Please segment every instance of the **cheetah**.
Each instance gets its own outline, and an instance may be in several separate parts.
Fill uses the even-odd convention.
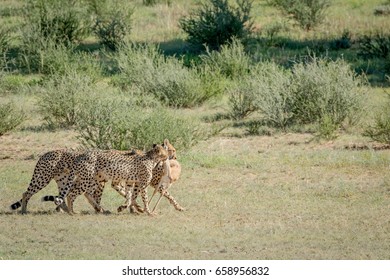
[[[180,175],[181,169],[179,162],[175,159],[170,158],[169,163],[171,178],[166,177],[164,180],[164,166],[167,161],[159,163],[153,170],[153,177],[150,184],[155,190],[152,197],[158,192],[160,193],[160,199],[164,196],[176,210],[181,211],[185,210],[175,199],[168,191],[168,189],[172,184],[178,180]],[[143,211],[137,203],[136,201],[137,195],[138,197],[139,188],[136,183],[134,190],[132,200],[132,206],[130,210],[135,213]],[[95,192],[94,198],[97,203],[100,204],[101,199],[104,187],[102,183]],[[118,193],[124,197],[126,196],[126,188],[121,185],[111,185]],[[152,212],[154,212],[156,205],[154,209]]]
[[[10,206],[11,210],[15,210],[22,207],[21,214],[27,214],[27,204],[31,197],[49,184],[51,180],[55,181],[58,187],[59,193],[64,192],[64,189],[69,177],[70,172],[74,167],[74,162],[76,158],[82,155],[86,151],[82,150],[63,149],[60,149],[47,152],[40,157],[37,162],[29,185],[27,189],[23,194],[21,199]],[[67,207],[66,204],[62,204],[57,207],[57,211],[63,210],[67,211]],[[102,184],[104,188],[104,182],[98,182]]]
[[[55,180],[57,184],[59,191],[64,187],[67,182],[70,171],[73,167],[73,163],[76,157],[83,153],[83,151],[76,151],[68,149],[61,149],[47,152],[40,157],[34,169],[33,175],[29,185],[26,191],[22,194],[22,199],[12,204],[10,207],[13,210],[15,210],[22,206],[21,213],[23,214],[27,214],[27,206],[28,202],[33,195],[45,187],[49,184],[51,180]],[[63,208],[67,206],[62,205]]]
[[[62,193],[56,198],[55,202],[58,206],[63,202],[65,197],[67,197],[67,204],[70,215],[73,213],[73,203],[78,194],[85,193],[90,202],[98,212],[102,212],[102,208],[96,202],[93,197],[93,193],[98,189],[97,177],[105,181],[111,180],[114,187],[124,180],[125,184],[126,203],[118,208],[119,211],[130,207],[132,189],[134,183],[138,183],[140,190],[142,199],[144,203],[144,211],[148,214],[152,214],[149,209],[146,188],[150,183],[153,177],[152,173],[155,166],[161,161],[165,161],[168,157],[168,152],[162,145],[155,145],[152,149],[143,154],[128,155],[110,151],[94,151],[88,152],[77,158],[75,162],[76,167],[71,172],[70,178],[67,183],[67,187],[68,193]]]
[[[160,194],[167,198],[177,211],[184,211],[184,209],[166,189],[163,194],[163,190],[157,188],[163,175],[163,164],[161,161],[153,170],[153,176],[150,185],[160,192]],[[88,195],[86,196],[91,205],[95,208],[96,212],[103,211],[99,208],[92,202],[95,201],[99,206],[101,201],[103,191],[105,186],[106,179],[102,176],[99,177],[99,173],[96,178],[99,184],[94,186],[96,187],[93,197],[92,201]],[[167,149],[169,158],[171,163],[173,172],[177,174],[177,166],[181,167],[180,166],[177,161],[176,150],[172,144],[170,143],[168,139],[165,139],[162,145]],[[136,184],[133,200],[132,198],[133,203],[130,209],[133,212],[144,212],[135,200],[137,197],[139,188]],[[112,150],[110,151],[104,151],[104,153],[112,152],[113,153],[122,153],[128,155],[126,156],[143,155],[144,152],[136,150],[130,152],[126,151],[118,151]],[[125,197],[126,195],[126,187],[122,185],[115,182],[112,186],[119,194]],[[46,196],[41,199],[44,201],[55,201],[55,196]],[[73,191],[71,196],[76,196],[81,192],[76,190],[77,186],[72,186],[76,189]],[[177,181],[178,175],[177,178],[173,181]],[[73,200],[77,197],[74,197]]]

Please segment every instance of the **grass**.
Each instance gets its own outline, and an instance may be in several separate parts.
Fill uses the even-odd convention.
[[[342,148],[347,139],[340,139],[333,143],[317,143],[309,142],[312,136],[303,134],[287,134],[274,137],[249,137],[242,139],[227,137],[218,137],[199,144],[190,151],[178,154],[183,166],[182,178],[172,187],[171,193],[187,210],[181,214],[165,201],[160,204],[159,215],[155,218],[114,213],[122,200],[109,186],[104,192],[102,204],[114,214],[108,215],[96,215],[83,197],[76,200],[75,210],[80,213],[72,217],[54,212],[54,205],[39,202],[41,195],[57,193],[53,183],[30,200],[29,214],[25,216],[10,212],[6,207],[20,198],[28,183],[35,161],[18,158],[2,160],[0,171],[1,185],[0,201],[3,230],[0,236],[0,257],[4,259],[386,259],[390,258],[390,225],[387,213],[390,194],[390,178],[387,174],[389,151],[350,151]]]
[[[107,183],[101,204],[113,213],[108,215],[96,215],[83,196],[75,201],[75,216],[54,212],[54,204],[40,202],[41,196],[58,193],[54,182],[30,199],[27,216],[9,210],[9,206],[20,198],[27,187],[39,155],[54,149],[81,146],[75,129],[48,129],[37,109],[37,95],[34,91],[34,85],[40,84],[47,76],[22,73],[8,74],[4,93],[0,92],[0,104],[12,101],[29,116],[16,130],[0,137],[0,260],[49,259],[262,259],[390,259],[390,232],[389,205],[390,197],[389,150],[377,151],[369,148],[377,143],[361,135],[365,127],[370,124],[386,98],[385,93],[389,91],[388,84],[383,83],[379,62],[364,60],[356,57],[356,47],[344,50],[322,50],[322,54],[337,57],[343,56],[358,71],[372,67],[367,102],[367,113],[361,125],[339,132],[339,137],[331,141],[318,141],[311,133],[284,132],[274,131],[271,136],[248,136],[244,125],[222,117],[228,113],[228,95],[193,108],[172,109],[182,116],[227,127],[214,136],[188,149],[178,149],[178,156],[182,166],[182,177],[169,191],[187,211],[178,213],[165,199],[160,203],[156,217],[115,212],[123,200]],[[341,36],[345,29],[349,30],[353,39],[379,29],[390,30],[388,17],[375,17],[372,10],[383,1],[335,0],[323,25],[314,31],[305,32],[293,26],[279,34],[275,39],[280,45],[262,45],[261,34],[250,45],[254,59],[271,59],[285,66],[307,54],[307,47],[319,46]],[[198,1],[176,0],[169,6],[162,4],[146,7],[136,0],[130,40],[137,43],[148,42],[159,44],[166,55],[179,56],[184,54],[196,60],[198,54],[191,53],[177,24],[179,18],[197,5]],[[253,14],[258,33],[266,25],[281,19],[281,15],[263,1],[255,1]],[[19,26],[21,1],[7,0],[0,23],[14,27]],[[82,47],[98,54],[100,50],[95,38],[89,37]],[[109,87],[114,76],[106,75],[97,82]],[[360,150],[344,149],[355,144],[368,148]],[[17,49],[18,40],[12,42]]]

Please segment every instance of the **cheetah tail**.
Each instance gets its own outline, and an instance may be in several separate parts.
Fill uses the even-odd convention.
[[[20,200],[16,202],[10,206],[11,211],[12,210],[15,210],[21,207],[22,203],[22,200]]]
[[[41,201],[55,201],[55,196],[49,195],[42,197]]]

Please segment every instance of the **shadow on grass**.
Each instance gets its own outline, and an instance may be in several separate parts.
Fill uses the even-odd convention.
[[[36,216],[57,215],[78,216],[90,216],[94,215],[98,216],[103,215],[103,216],[118,215],[122,215],[124,214],[112,213],[113,212],[98,213],[98,214],[93,211],[89,211],[85,210],[79,212],[72,215],[67,214],[69,213],[62,212],[58,212],[55,210],[45,210],[31,211],[27,211],[27,214],[22,214],[20,210],[4,210],[0,211],[0,216],[16,215],[27,216],[31,215],[32,216]],[[128,214],[135,215],[131,213],[130,213],[126,213]]]

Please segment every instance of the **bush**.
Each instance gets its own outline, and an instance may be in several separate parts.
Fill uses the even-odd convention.
[[[366,136],[370,136],[373,140],[388,144],[390,144],[390,94],[387,95],[388,99],[387,102],[379,114],[376,115],[374,125],[373,125],[365,130],[364,134]]]
[[[362,114],[362,103],[364,91],[365,80],[355,74],[347,63],[342,60],[333,61],[329,61],[325,59],[314,59],[308,63],[301,63],[297,64],[293,67],[294,91],[294,106],[293,111],[295,122],[304,124],[320,122],[322,121],[331,122],[339,127],[345,120],[352,124],[357,122]]]
[[[237,115],[241,118],[255,111],[259,111],[262,115],[263,121],[271,126],[284,128],[290,124],[293,116],[292,111],[292,105],[293,101],[292,92],[292,83],[291,74],[280,67],[273,63],[263,63],[254,69],[249,77],[239,85],[238,90],[233,91],[230,100],[232,107],[232,111],[233,117],[237,119]]]
[[[199,10],[193,12],[187,17],[181,18],[179,23],[181,28],[187,33],[189,42],[195,45],[206,45],[212,49],[219,49],[220,46],[230,42],[234,38],[243,39],[251,32],[252,24],[250,14],[252,5],[252,1],[248,0],[236,0],[237,7],[234,7],[229,4],[227,0],[209,0],[208,2],[202,4]]]
[[[381,5],[374,8],[374,15],[383,16],[385,16],[390,15],[390,2],[387,2],[389,3],[385,5]]]
[[[385,35],[384,33],[378,32],[376,34],[368,36],[364,36],[361,40],[360,38],[359,47],[359,55],[360,55],[365,58],[376,58],[374,57],[386,58],[389,54],[390,56],[390,35]]]
[[[117,50],[120,45],[124,44],[126,36],[130,33],[131,27],[131,17],[133,13],[133,9],[131,9],[127,6],[121,3],[121,1],[114,1],[113,3],[105,0],[101,1],[94,0],[90,0],[90,9],[94,13],[96,18],[95,23],[92,29],[94,33],[99,39],[100,43],[112,50]]]
[[[59,127],[69,127],[75,125],[79,119],[79,113],[85,104],[85,100],[94,92],[93,82],[89,76],[83,76],[76,72],[71,72],[64,75],[55,75],[45,82],[39,90],[41,94],[38,101],[39,110],[45,120],[50,126]]]
[[[89,147],[105,149],[112,149],[127,150],[132,148],[143,149],[150,146],[155,143],[162,143],[166,137],[174,144],[176,148],[188,148],[207,136],[207,132],[200,125],[197,121],[180,116],[166,109],[160,107],[147,109],[138,107],[131,101],[117,98],[104,99],[94,98],[82,110],[80,116],[80,121],[76,124],[76,128],[79,133],[79,137],[83,144]]]
[[[183,65],[182,61],[175,58],[166,58],[160,54],[157,48],[152,46],[137,46],[132,45],[128,46],[123,46],[114,57],[115,60],[121,73],[121,81],[123,85],[129,85],[138,89],[139,91],[153,96],[165,104],[174,107],[192,107],[198,105],[220,93],[219,89],[215,90],[209,89],[212,82],[210,76],[204,75],[210,72],[205,68],[201,70],[187,68]]]
[[[69,72],[76,72],[82,75],[87,75],[96,80],[101,76],[102,69],[100,63],[96,57],[92,54],[84,52],[76,51],[74,47],[68,47],[62,44],[56,44],[52,41],[46,41],[42,47],[42,49],[37,49],[31,50],[33,53],[25,53],[22,59],[22,64],[30,70],[28,71],[37,71],[40,73],[48,75],[65,75]]]
[[[315,58],[308,62],[296,64],[290,72],[273,63],[264,63],[253,69],[247,78],[239,83],[236,89],[230,90],[230,107],[232,116],[236,119],[242,118],[256,111],[261,114],[262,122],[271,126],[285,129],[292,125],[317,124],[320,136],[331,138],[336,130],[346,123],[353,124],[358,121],[363,112],[362,105],[364,80],[356,75],[345,62],[340,60],[334,62]]]
[[[218,72],[222,74],[226,77],[233,79],[238,79],[248,74],[251,62],[250,57],[245,53],[243,44],[237,39],[232,39],[232,41],[226,45],[222,45],[220,51],[211,51],[207,48],[207,54],[201,56],[201,61],[205,64],[209,65],[212,70]]]
[[[27,32],[32,30],[37,33],[37,38],[51,39],[58,43],[69,45],[84,38],[89,32],[89,25],[88,18],[82,4],[77,1],[69,1],[68,5],[64,5],[63,1],[59,0],[30,0],[26,8],[25,23],[28,27]]]
[[[325,11],[330,5],[330,0],[267,0],[270,4],[276,7],[283,12],[288,16],[293,18],[299,25],[302,28],[307,31],[312,29],[316,26],[320,24],[323,20],[325,16]]]
[[[230,115],[234,120],[238,120],[242,119],[246,117],[259,109],[255,105],[255,94],[252,87],[253,84],[251,83],[250,79],[245,79],[238,85],[234,87],[229,89],[229,93]]]
[[[19,125],[24,121],[25,117],[24,113],[16,109],[14,104],[10,102],[11,103],[4,104],[0,104],[0,136],[1,136],[17,127]]]
[[[85,8],[80,1],[73,1],[64,7],[63,1],[57,0],[44,1],[42,0],[31,0],[25,9],[24,20],[24,25],[22,29],[21,44],[21,54],[18,59],[21,67],[25,68],[30,72],[41,72],[46,74],[53,70],[48,61],[57,65],[61,65],[63,59],[67,57],[73,51],[75,43],[83,39],[90,31],[90,19]],[[59,62],[56,62],[57,58]]]

